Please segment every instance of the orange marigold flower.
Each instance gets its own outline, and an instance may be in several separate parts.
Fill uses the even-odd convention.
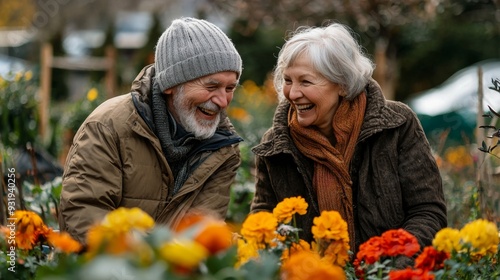
[[[303,215],[307,213],[307,209],[308,205],[304,198],[300,197],[296,197],[286,198],[284,200],[277,204],[273,211],[273,215],[279,220],[277,222],[290,223],[294,214]]]
[[[209,252],[212,255],[222,251],[228,248],[232,245],[232,240],[233,236],[232,232],[228,226],[224,222],[218,221],[212,221],[207,224],[200,232],[195,238],[194,240],[204,246]]]
[[[391,256],[404,255],[410,257],[414,255],[420,250],[420,246],[415,236],[403,229],[392,229],[394,230],[389,230],[383,233],[381,237],[383,240],[382,247],[384,251],[384,255]]]
[[[368,264],[372,264],[378,261],[383,254],[384,252],[382,246],[383,239],[379,236],[374,236],[362,244],[360,246],[357,254],[355,263],[359,264],[363,261],[367,263]]]
[[[348,228],[346,223],[341,216],[339,212],[335,211],[323,211],[319,217],[315,217],[313,221],[313,225],[311,229],[313,235],[315,239],[339,240],[343,240],[349,242]]]
[[[241,122],[246,123],[250,122],[252,120],[252,116],[243,108],[239,107],[232,107],[227,109],[228,114],[231,118],[237,120]]]
[[[81,251],[82,247],[82,246],[79,242],[74,239],[66,232],[60,232],[62,233],[52,231],[48,236],[48,242],[53,246],[61,251],[65,253],[76,253]]]
[[[438,269],[444,268],[444,261],[450,258],[450,254],[446,252],[437,250],[432,246],[426,246],[423,251],[415,260],[415,268],[431,271],[440,270]]]
[[[281,279],[286,280],[305,280],[328,279],[347,279],[344,271],[341,267],[322,261],[320,256],[316,253],[312,251],[301,251],[291,255],[282,266],[281,275]]]
[[[389,273],[389,279],[392,280],[432,280],[435,278],[434,275],[424,270],[420,269],[416,269],[406,268],[408,269],[400,270],[394,270],[390,272]]]
[[[347,242],[338,240],[340,241],[332,241],[328,246],[324,252],[323,255],[323,259],[328,262],[339,266],[344,267],[348,261],[349,259],[349,255],[348,253],[349,249],[349,245]]]
[[[230,247],[233,242],[233,234],[229,226],[223,221],[208,214],[195,213],[191,213],[184,216],[179,223],[173,230],[177,232],[181,232],[189,229],[192,232],[194,240],[202,245],[213,255]]]
[[[300,239],[298,243],[294,242],[291,244],[290,248],[287,248],[283,251],[282,256],[282,261],[286,260],[292,254],[302,251],[310,251],[311,249],[311,244],[306,241],[302,239]]]
[[[15,240],[17,248],[29,250],[42,238],[45,238],[49,232],[49,230],[39,215],[31,211],[16,210],[11,217],[15,222],[16,226],[16,236]]]
[[[199,223],[205,219],[206,218],[204,215],[196,213],[189,213],[191,214],[186,214],[173,229],[176,232],[180,232],[185,230]]]
[[[90,258],[102,250],[107,253],[114,255],[118,255],[128,251],[133,247],[127,242],[128,238],[127,233],[120,233],[109,231],[108,227],[101,225],[97,225],[90,228],[87,234],[87,254]]]
[[[264,244],[269,244],[276,235],[276,228],[278,224],[277,220],[272,213],[262,211],[248,215],[242,225],[241,234],[245,239],[249,240],[253,240],[257,243]]]

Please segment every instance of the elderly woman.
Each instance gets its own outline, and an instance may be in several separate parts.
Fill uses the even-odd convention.
[[[301,238],[311,241],[312,235],[310,230],[314,219],[322,210],[334,210],[339,212],[348,224],[351,251],[356,252],[361,243],[390,229],[401,228],[416,236],[421,246],[430,245],[435,233],[447,225],[446,208],[440,174],[419,121],[409,107],[399,102],[385,100],[380,87],[371,77],[375,65],[362,53],[362,48],[354,39],[349,28],[341,24],[336,23],[323,27],[300,27],[284,45],[279,54],[275,70],[274,83],[280,97],[280,102],[275,113],[272,127],[265,133],[260,144],[252,149],[256,157],[256,192],[250,211],[270,211],[284,198],[298,196],[304,197],[309,205],[307,215],[297,216],[297,225],[302,229]]]

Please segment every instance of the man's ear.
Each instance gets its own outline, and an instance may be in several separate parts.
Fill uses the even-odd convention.
[[[173,93],[173,88],[168,88],[170,89],[167,89],[163,92],[168,95]]]

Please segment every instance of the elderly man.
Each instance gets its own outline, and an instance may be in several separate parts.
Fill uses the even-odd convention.
[[[153,217],[154,221],[174,227],[187,212],[196,211],[213,212],[221,218],[225,217],[229,201],[230,189],[241,161],[238,145],[242,140],[236,133],[225,112],[233,97],[242,69],[242,61],[232,42],[218,27],[206,21],[192,18],[181,18],[173,21],[157,41],[154,65],[146,66],[133,81],[130,93],[107,100],[89,115],[76,134],[65,165],[59,217],[60,230],[65,231],[84,244],[89,226],[100,221],[108,212],[120,207],[139,207]]]

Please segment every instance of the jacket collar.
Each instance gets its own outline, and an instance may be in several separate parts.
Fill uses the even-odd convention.
[[[151,108],[151,98],[155,73],[154,64],[150,64],[142,69],[133,82],[131,88],[132,99],[135,107],[139,115],[145,122],[153,133],[156,131],[153,119],[153,114]],[[226,117],[221,119],[216,134],[210,141],[204,141],[204,148],[216,149],[231,144],[237,143],[244,140],[238,135],[228,117]]]
[[[378,83],[371,78],[366,88],[367,98],[367,106],[358,142],[362,141],[374,134],[383,130],[397,127],[405,122],[405,117],[387,106],[387,102],[391,102],[386,100]]]

